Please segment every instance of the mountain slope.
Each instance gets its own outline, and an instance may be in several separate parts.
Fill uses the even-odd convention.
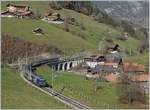
[[[106,12],[107,14],[111,16],[115,19],[119,20],[120,19],[127,19],[127,20],[136,24],[140,24],[145,27],[148,27],[149,10],[149,4],[148,0],[146,2],[146,0],[144,1],[103,1],[99,2],[95,1],[93,3],[102,10]]]
[[[71,53],[76,51],[89,50],[97,50],[99,43],[106,36],[110,39],[112,39],[114,43],[119,44],[120,44],[120,47],[129,51],[131,50],[129,49],[137,49],[138,46],[140,42],[141,41],[129,36],[128,40],[124,41],[118,40],[117,38],[120,34],[120,32],[116,29],[110,25],[107,25],[102,23],[98,23],[90,18],[90,17],[85,15],[81,13],[79,13],[73,10],[65,9],[62,8],[61,10],[53,10],[56,12],[60,13],[61,17],[63,18],[67,16],[74,17],[77,24],[71,25],[69,25],[69,32],[64,31],[64,25],[60,25],[50,24],[41,20],[26,19],[8,18],[2,18],[2,33],[7,34],[8,34],[13,37],[18,37],[27,41],[32,42],[39,44],[49,44],[54,46],[58,48],[58,49],[66,52],[67,51]],[[35,13],[38,11],[40,14],[44,13],[48,11],[48,3],[50,2],[12,2],[15,3],[22,4],[26,5],[26,4],[30,6],[32,11]],[[46,35],[40,36],[42,37],[35,35],[32,31],[33,29],[38,27],[42,28],[45,34]],[[4,9],[7,3],[11,3],[9,2],[2,2],[2,9]],[[81,29],[81,25],[80,27],[81,21],[85,28],[85,30]],[[145,60],[144,62],[148,59],[143,59]],[[109,35],[107,34],[110,33]]]
[[[119,33],[119,31],[118,31],[112,27],[112,26],[101,23],[96,23],[98,22],[94,21],[87,16],[80,13],[74,12],[76,11],[65,9],[61,9],[63,10],[55,11],[58,12],[63,16],[61,17],[71,16],[75,18],[78,23],[83,22],[85,29],[86,30],[81,30],[80,26],[72,25],[69,26],[69,28],[70,32],[65,32],[63,29],[64,26],[62,25],[55,25],[49,24],[45,22],[38,20],[22,19],[24,20],[16,19],[3,19],[2,17],[2,33],[10,34],[13,36],[17,37],[21,37],[25,39],[30,41],[31,39],[33,42],[44,43],[51,43],[57,47],[62,49],[63,48],[78,48],[82,47],[86,49],[91,48],[91,49],[95,48],[96,49],[98,44],[105,35],[106,37],[109,29],[111,32],[111,39],[114,39],[115,42],[121,42],[115,38],[118,37]],[[42,27],[46,34],[46,38],[45,36],[41,37],[39,37],[33,34],[32,31],[32,30],[37,27]],[[137,47],[137,43],[139,42],[135,39],[133,38],[130,39],[137,41],[137,42],[134,46],[133,44],[130,48],[132,48],[132,46],[135,48]],[[130,40],[127,40],[126,43],[130,42]],[[70,43],[70,46],[68,46],[68,43]],[[123,47],[126,45],[120,45]],[[22,27],[25,29],[24,31],[22,28]],[[81,36],[78,35],[81,34]],[[20,31],[15,31],[18,30]],[[61,32],[61,37],[60,35]],[[75,42],[70,42],[73,41]]]

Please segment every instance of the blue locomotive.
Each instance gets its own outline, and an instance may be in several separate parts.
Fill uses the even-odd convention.
[[[44,87],[48,85],[47,84],[45,80],[45,79],[42,78],[34,74],[31,75],[32,79],[32,82],[38,86],[40,87]]]
[[[26,66],[25,75],[24,73],[25,78],[32,82],[36,85],[40,87],[52,87],[48,85],[46,81],[46,80],[41,77],[37,75],[36,76],[36,72],[35,74],[34,72],[31,68],[30,66]]]

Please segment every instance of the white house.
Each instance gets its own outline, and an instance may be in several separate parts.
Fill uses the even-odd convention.
[[[87,61],[86,64],[87,65],[91,68],[95,68],[95,66],[99,63],[97,62]]]

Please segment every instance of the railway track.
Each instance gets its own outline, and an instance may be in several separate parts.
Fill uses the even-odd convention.
[[[46,87],[42,88],[42,89],[50,93],[54,96],[64,101],[65,102],[66,102],[75,107],[78,109],[91,109],[89,107],[83,104],[82,104],[75,100],[65,96],[57,92],[52,90],[51,88]]]
[[[28,83],[34,87],[45,93],[49,95],[54,96],[54,98],[70,106],[75,109],[89,109],[91,108],[73,99],[63,95],[53,90],[52,88],[48,87],[40,87],[33,83],[33,81],[32,81],[33,79],[31,80],[29,76],[35,73],[32,73],[32,69],[33,63],[32,65],[30,64],[26,65],[28,66],[24,66],[20,69],[21,71],[21,77]],[[39,62],[34,63],[37,65],[41,65],[44,64],[45,62],[47,63],[48,61],[43,60]],[[25,77],[24,78],[25,73],[27,73],[29,74]],[[31,78],[33,78],[32,76]],[[42,61],[42,64],[41,63]]]
[[[51,96],[54,96],[54,98],[68,105],[69,106],[70,106],[75,109],[89,109],[91,108],[87,106],[83,104],[82,104],[79,102],[75,100],[65,96],[59,93],[48,87],[39,87],[34,84],[30,81],[26,79],[23,75],[24,74],[21,74],[21,78],[23,78],[23,80],[32,86],[38,89],[44,93]]]

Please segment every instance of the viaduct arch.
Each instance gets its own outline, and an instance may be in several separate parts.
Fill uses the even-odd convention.
[[[73,67],[77,66],[79,64],[84,62],[84,60],[74,60],[70,61],[59,62],[56,64],[52,64],[53,68],[57,71],[63,71],[68,70]]]

